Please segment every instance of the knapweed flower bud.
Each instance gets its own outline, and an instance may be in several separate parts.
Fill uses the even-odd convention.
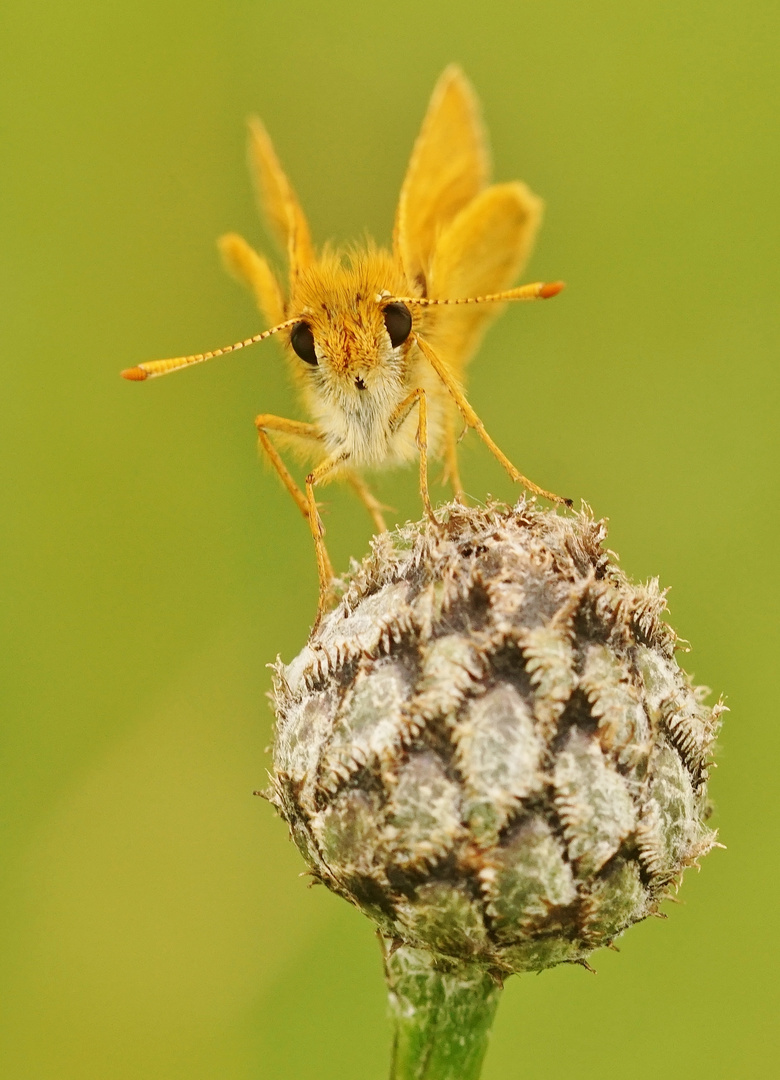
[[[372,555],[353,567],[338,607],[325,616],[296,660],[275,667],[274,700],[277,717],[271,797],[315,877],[362,909],[387,937],[451,960],[468,961],[499,975],[579,961],[658,909],[671,884],[716,841],[707,826],[707,769],[723,706],[708,707],[675,660],[676,635],[662,619],[666,601],[656,582],[634,586],[602,546],[607,531],[586,512],[566,518],[522,500],[515,508],[448,506],[439,527],[423,521],[374,538]]]

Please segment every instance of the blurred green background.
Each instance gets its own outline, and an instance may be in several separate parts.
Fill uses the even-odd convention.
[[[499,1013],[484,1077],[765,1077],[776,1070],[777,759],[777,389],[779,8],[775,0],[690,2],[396,3],[390,6],[286,0],[136,0],[104,4],[5,0],[0,15],[3,432],[7,498],[1,533],[3,706],[2,1071],[11,1080],[382,1079],[389,1045],[378,951],[368,922],[324,890],[307,890],[284,826],[251,790],[264,784],[271,727],[266,662],[300,649],[315,609],[316,575],[308,534],[287,494],[257,459],[252,418],[259,410],[298,415],[275,344],[141,387],[119,380],[119,370],[138,361],[221,345],[261,328],[251,300],[221,271],[213,239],[234,228],[265,249],[245,166],[245,117],[255,110],[265,119],[319,239],[388,238],[402,172],[434,81],[448,61],[461,62],[483,99],[499,179],[525,178],[547,201],[547,218],[530,276],[567,279],[569,290],[553,304],[507,310],[471,367],[471,399],[499,443],[526,474],[554,490],[584,498],[611,522],[610,542],[630,574],[671,584],[672,623],[695,646],[685,664],[731,705],[712,788],[725,844],[685,880],[680,907],[627,933],[620,953],[596,956],[597,978],[576,967],[510,980]],[[369,520],[346,492],[327,493],[330,548],[338,568],[367,548]],[[515,494],[501,471],[470,437],[463,451],[466,486],[475,496]],[[383,478],[379,492],[404,518],[420,512],[413,469]]]

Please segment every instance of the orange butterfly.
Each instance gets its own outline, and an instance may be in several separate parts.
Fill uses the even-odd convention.
[[[564,288],[561,282],[510,287],[528,258],[541,219],[542,203],[520,182],[489,185],[486,140],[474,92],[459,68],[450,66],[437,82],[401,188],[391,252],[372,246],[315,252],[305,216],[261,122],[251,122],[250,159],[259,198],[274,233],[285,247],[289,263],[289,284],[286,296],[267,261],[236,234],[225,235],[219,243],[228,268],[253,291],[270,328],[236,344],[206,353],[144,363],[121,373],[129,380],[144,380],[231,352],[280,333],[310,423],[261,413],[255,420],[260,444],[311,527],[320,583],[318,615],[325,609],[333,575],[314,494],[315,487],[336,477],[349,481],[379,530],[385,529],[381,506],[363,480],[363,469],[404,463],[419,455],[421,497],[427,514],[433,519],[427,476],[428,455],[443,455],[456,499],[463,495],[457,464],[458,415],[477,433],[515,481],[554,502],[572,504],[526,479],[497,447],[465,397],[462,385],[464,368],[496,311],[494,301],[548,299]],[[301,491],[281,457],[276,442],[302,448],[314,465]]]

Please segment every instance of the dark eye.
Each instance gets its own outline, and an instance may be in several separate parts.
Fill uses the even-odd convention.
[[[300,322],[293,328],[290,338],[291,345],[298,356],[307,363],[314,366],[318,364],[313,333],[311,328],[306,322]]]
[[[396,348],[408,338],[412,328],[412,316],[405,304],[398,302],[388,304],[383,311],[384,322],[393,347]]]

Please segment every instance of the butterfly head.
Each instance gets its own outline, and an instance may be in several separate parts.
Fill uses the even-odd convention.
[[[289,332],[289,342],[298,376],[316,387],[333,391],[343,400],[356,402],[398,379],[411,344],[414,327],[421,317],[415,307],[393,300],[396,292],[405,291],[403,279],[390,257],[375,251],[351,256],[345,264],[330,254],[312,264],[297,281],[288,309],[291,316],[299,315]]]

